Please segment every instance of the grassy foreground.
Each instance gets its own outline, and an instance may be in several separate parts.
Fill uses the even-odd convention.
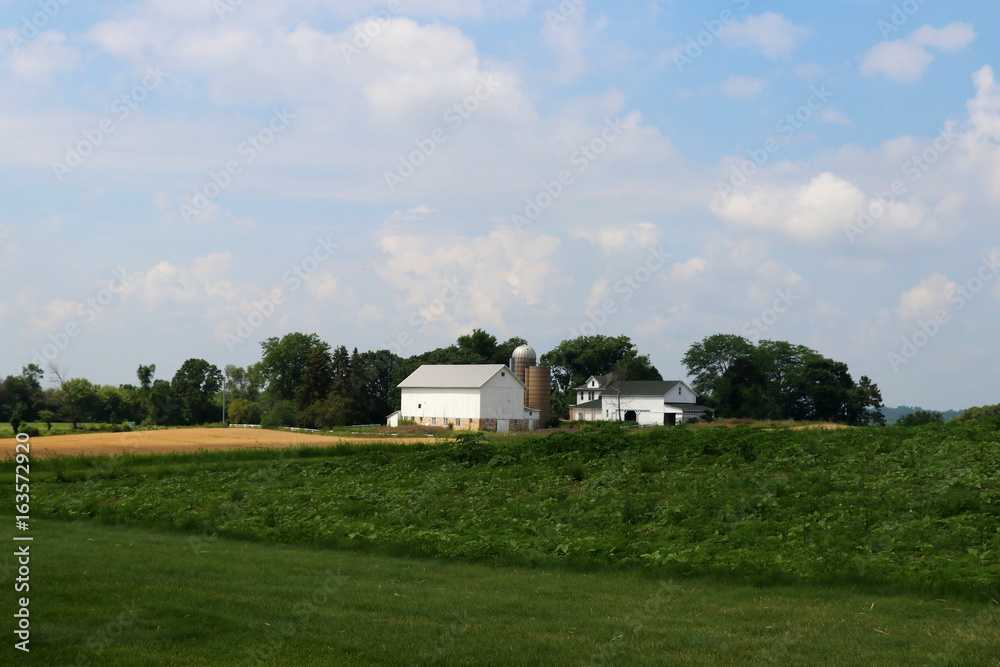
[[[993,424],[915,428],[872,428],[829,431],[682,428],[624,432],[614,426],[595,431],[498,442],[346,446],[268,451],[218,452],[173,456],[57,459],[33,461],[33,515],[118,523],[265,542],[359,549],[390,555],[432,556],[509,565],[573,566],[581,570],[647,568],[660,577],[714,573],[745,583],[795,581],[884,584],[931,588],[945,596],[958,590],[986,600],[1000,580],[1000,432]]]
[[[755,587],[694,579],[667,581],[631,574],[512,569],[213,539],[197,539],[131,527],[110,527],[91,522],[33,521],[31,655],[16,652],[9,641],[0,651],[2,664],[75,665],[714,665],[995,665],[1000,651],[1000,613],[996,604],[814,585]],[[9,555],[0,560],[0,578],[7,590],[14,569]]]

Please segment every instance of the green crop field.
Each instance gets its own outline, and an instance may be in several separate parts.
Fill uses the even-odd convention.
[[[473,436],[412,446],[370,445],[143,456],[61,458],[32,462],[32,519],[41,529],[34,545],[40,598],[35,608],[37,643],[69,665],[91,635],[115,622],[115,636],[89,664],[244,664],[258,658],[269,664],[997,664],[1000,573],[1000,432],[993,421],[912,428],[865,428],[830,431],[750,428],[602,430],[482,441]],[[333,571],[323,604],[294,607],[319,590]]]

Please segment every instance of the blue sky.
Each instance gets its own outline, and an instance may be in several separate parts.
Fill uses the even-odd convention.
[[[680,359],[690,344],[718,332],[804,343],[878,382],[886,403],[946,409],[997,402],[1000,244],[995,223],[1000,201],[1000,98],[997,24],[987,3],[826,1],[792,2],[555,2],[468,0],[339,1],[157,0],[122,2],[0,2],[0,374],[39,359],[100,383],[134,382],[137,365],[154,363],[166,379],[189,357],[243,365],[259,360],[261,340],[293,331],[315,332],[334,345],[413,354],[447,344],[478,326],[500,337],[523,336],[541,353],[578,334],[628,334],[667,377],[684,377]]]

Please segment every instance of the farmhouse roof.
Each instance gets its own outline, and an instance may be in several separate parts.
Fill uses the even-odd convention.
[[[482,365],[424,365],[420,367],[398,385],[401,388],[479,388],[500,372],[505,371],[519,383],[523,384],[504,364],[484,364]]]
[[[594,375],[589,377],[585,382],[585,384],[572,389],[579,391],[580,390],[596,389],[594,387],[590,387],[588,383],[589,383],[591,379],[596,379],[598,382],[598,388],[602,389],[612,382],[616,379],[616,374],[612,372],[605,375]]]
[[[679,381],[626,381],[621,383],[622,385],[621,395],[638,396],[663,396],[675,388],[679,384]],[[607,388],[610,393],[616,393],[618,388],[612,385]]]
[[[600,400],[599,398],[594,400],[570,406],[570,407],[575,408],[579,408],[594,409],[601,408],[602,404],[601,398]]]

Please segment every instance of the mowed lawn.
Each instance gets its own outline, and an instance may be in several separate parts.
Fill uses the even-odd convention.
[[[702,665],[996,665],[1000,650],[1000,615],[996,604],[915,594],[810,585],[759,588],[703,579],[660,581],[632,573],[589,573],[558,570],[501,568],[242,542],[80,522],[33,519],[31,551],[31,656],[15,651],[9,631],[2,664],[75,665]],[[10,555],[0,557],[0,571],[10,626],[16,565]],[[13,516],[0,517],[9,526]]]

